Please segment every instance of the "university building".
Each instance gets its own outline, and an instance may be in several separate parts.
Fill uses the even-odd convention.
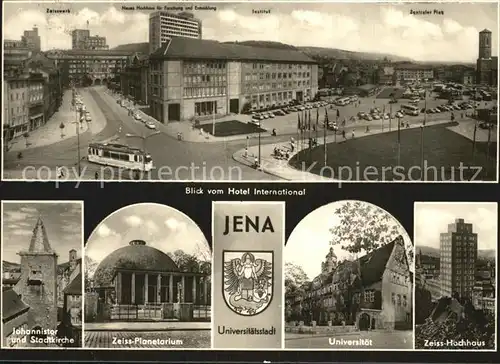
[[[476,71],[477,70],[476,82],[481,85],[490,86],[498,86],[498,57],[492,57],[492,32],[487,29],[485,29],[479,33],[479,48]]]
[[[88,287],[92,292],[87,293],[85,300],[85,317],[91,317],[94,322],[104,322],[112,320],[125,320],[132,321],[177,319],[183,321],[188,321],[209,319],[211,302],[211,285],[210,274],[194,271],[183,271],[177,265],[167,254],[155,248],[148,246],[144,240],[132,240],[129,245],[118,249],[114,251],[101,261],[93,275],[93,287]]]
[[[464,221],[464,219],[456,219],[454,223],[448,224],[448,231],[440,234],[440,272],[441,292],[442,296],[452,297],[452,293],[456,293],[462,298],[472,298],[475,281],[477,254],[477,234],[473,232],[473,225]]]
[[[150,14],[149,21],[149,53],[152,53],[165,44],[169,40],[175,37],[202,38],[202,25],[201,20],[195,18],[193,14],[186,12],[175,13],[163,11],[159,11]]]
[[[214,115],[220,116],[275,106],[285,105],[294,100],[302,102],[313,98],[318,89],[318,67],[314,60],[299,51],[286,49],[264,48],[235,44],[229,44],[206,40],[187,38],[173,38],[150,56],[150,107],[153,117],[163,123],[196,118],[200,120],[209,119]]]
[[[393,241],[354,261],[344,261],[339,263],[332,247],[322,263],[322,273],[310,282],[305,284],[298,293],[291,297],[286,297],[293,312],[291,316],[294,320],[308,323],[315,322],[320,325],[330,324],[335,325],[354,325],[360,330],[406,328],[411,327],[412,321],[412,294],[413,284],[402,236]]]

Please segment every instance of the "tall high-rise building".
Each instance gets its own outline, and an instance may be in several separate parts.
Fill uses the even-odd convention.
[[[85,50],[105,50],[109,49],[106,41],[106,37],[101,37],[97,35],[93,36],[90,35],[90,31],[87,29],[76,29],[72,31],[72,49]]]
[[[72,49],[85,49],[85,45],[86,39],[90,37],[90,31],[87,29],[74,29],[71,34],[72,36]]]
[[[459,218],[454,223],[448,224],[448,232],[440,234],[440,271],[441,295],[451,297],[453,293],[457,293],[460,297],[471,298],[475,282],[475,269],[477,258],[477,246],[478,248],[477,234],[473,232],[473,225]]]
[[[160,11],[150,14],[149,23],[149,52],[152,53],[173,37],[202,38],[202,23],[200,19],[195,18],[193,14],[187,12],[175,13]]]
[[[33,29],[31,30],[25,30],[23,35],[22,38],[21,38],[26,47],[36,52],[40,52],[41,48],[41,42],[37,27],[33,27]]]
[[[476,72],[477,71],[476,79],[478,84],[485,85],[496,86],[498,83],[498,57],[492,57],[492,33],[489,29],[485,29],[479,33],[479,47]]]

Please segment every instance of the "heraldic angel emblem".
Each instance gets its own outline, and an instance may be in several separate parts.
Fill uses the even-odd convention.
[[[229,308],[238,314],[245,316],[254,316],[264,311],[269,305],[271,301],[273,293],[273,251],[258,252],[224,251],[223,294],[225,301]]]

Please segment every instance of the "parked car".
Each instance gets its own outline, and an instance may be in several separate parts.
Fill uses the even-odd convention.
[[[139,121],[140,120],[142,119],[141,114],[140,116],[137,112],[135,115],[134,113],[134,119]]]
[[[280,109],[274,112],[275,117],[276,116],[283,116],[287,114],[282,110]]]
[[[146,126],[150,129],[156,129],[156,125],[154,123],[150,122],[146,122]]]
[[[91,115],[87,113],[85,117],[85,120],[88,122],[92,121]]]
[[[367,114],[366,113],[363,117],[364,119],[368,121],[372,121],[373,120],[372,116],[371,116]]]
[[[398,111],[395,116],[397,117],[395,118],[403,118],[404,116],[404,114],[402,112]]]
[[[269,119],[270,118],[274,118],[275,116],[274,112],[268,112]]]
[[[374,120],[380,120],[381,119],[379,114],[373,114],[372,116]]]
[[[479,127],[482,129],[492,129],[494,124],[490,123],[483,122],[479,124]]]
[[[338,127],[336,122],[329,122],[328,124],[328,128],[329,130],[338,131]]]

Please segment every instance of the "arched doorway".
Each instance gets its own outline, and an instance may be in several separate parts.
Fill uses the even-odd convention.
[[[101,84],[101,79],[97,78],[94,80],[94,86],[100,86]]]
[[[376,321],[375,318],[372,318],[371,321],[371,329],[374,330],[376,325]]]
[[[360,331],[365,331],[369,330],[371,321],[370,318],[370,316],[366,313],[362,313],[359,318],[359,322],[358,325]]]

